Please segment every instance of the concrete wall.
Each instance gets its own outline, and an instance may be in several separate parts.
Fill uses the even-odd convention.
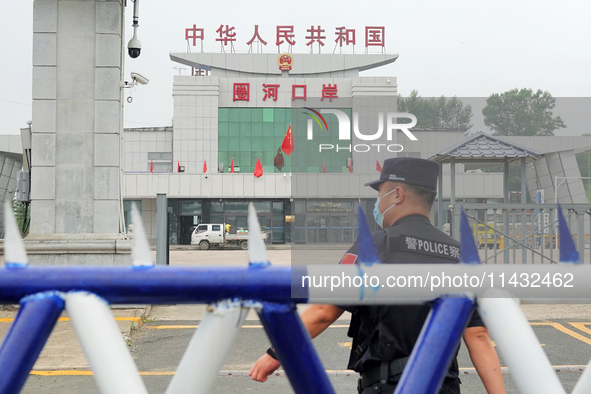
[[[144,172],[149,171],[150,160],[148,159],[149,153],[173,153],[173,133],[172,128],[147,128],[145,129],[126,129],[124,132],[124,165],[123,170],[126,172]],[[177,162],[175,162],[173,166],[175,172]]]
[[[96,1],[34,0],[33,66],[32,185],[32,213],[31,234],[95,234],[117,234],[119,225],[119,183],[120,153],[119,140],[121,105],[121,53],[122,7],[121,0]]]
[[[184,174],[170,174],[128,173],[124,174],[124,195],[126,199],[154,199],[157,193],[166,193],[168,198],[318,198],[375,198],[375,192],[362,184],[377,179],[379,174],[373,174],[285,174],[267,174],[258,179],[251,174],[209,174],[206,179],[204,175]],[[503,175],[499,173],[476,174],[470,173],[456,174],[456,198],[502,198]],[[450,177],[444,175],[444,198],[450,198],[451,192]]]

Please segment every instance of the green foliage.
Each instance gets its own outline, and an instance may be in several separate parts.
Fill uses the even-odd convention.
[[[581,177],[591,177],[591,151],[576,154],[576,158],[581,175]],[[591,201],[591,180],[587,179],[582,180],[588,200]],[[583,136],[588,136],[590,135],[583,134]]]
[[[16,220],[18,226],[21,232],[21,236],[24,237],[28,234],[29,229],[30,217],[30,212],[24,204],[16,199],[13,199],[12,204],[12,210]]]
[[[413,90],[408,98],[400,97],[398,100],[398,112],[407,112],[417,116],[417,125],[414,127],[425,128],[431,128],[467,131],[474,125],[470,123],[472,116],[472,109],[470,105],[465,105],[461,100],[456,97],[448,98],[442,96],[438,98],[424,98],[419,95],[417,90]]]
[[[566,127],[561,118],[552,116],[552,110],[555,106],[555,100],[550,93],[538,89],[535,93],[530,89],[514,89],[500,94],[494,93],[488,98],[486,107],[482,110],[485,125],[494,131],[493,135],[508,136],[553,136],[555,130]]]

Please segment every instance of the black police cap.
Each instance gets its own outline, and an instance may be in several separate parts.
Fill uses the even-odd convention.
[[[385,159],[379,179],[365,184],[365,186],[370,186],[377,191],[380,184],[386,181],[401,182],[411,185],[419,186],[436,191],[440,165],[436,162],[429,160],[411,157],[402,157],[398,158]]]

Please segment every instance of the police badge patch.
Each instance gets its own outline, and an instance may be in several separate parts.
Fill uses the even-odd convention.
[[[457,260],[460,255],[460,248],[454,245],[442,242],[420,238],[415,236],[399,235],[399,250],[425,254]]]

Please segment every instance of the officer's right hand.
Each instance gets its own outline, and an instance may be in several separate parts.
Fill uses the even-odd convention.
[[[251,369],[249,372],[249,376],[251,376],[251,379],[256,381],[263,382],[267,380],[269,375],[270,375],[278,369],[280,365],[280,362],[274,359],[268,354],[263,354]]]

